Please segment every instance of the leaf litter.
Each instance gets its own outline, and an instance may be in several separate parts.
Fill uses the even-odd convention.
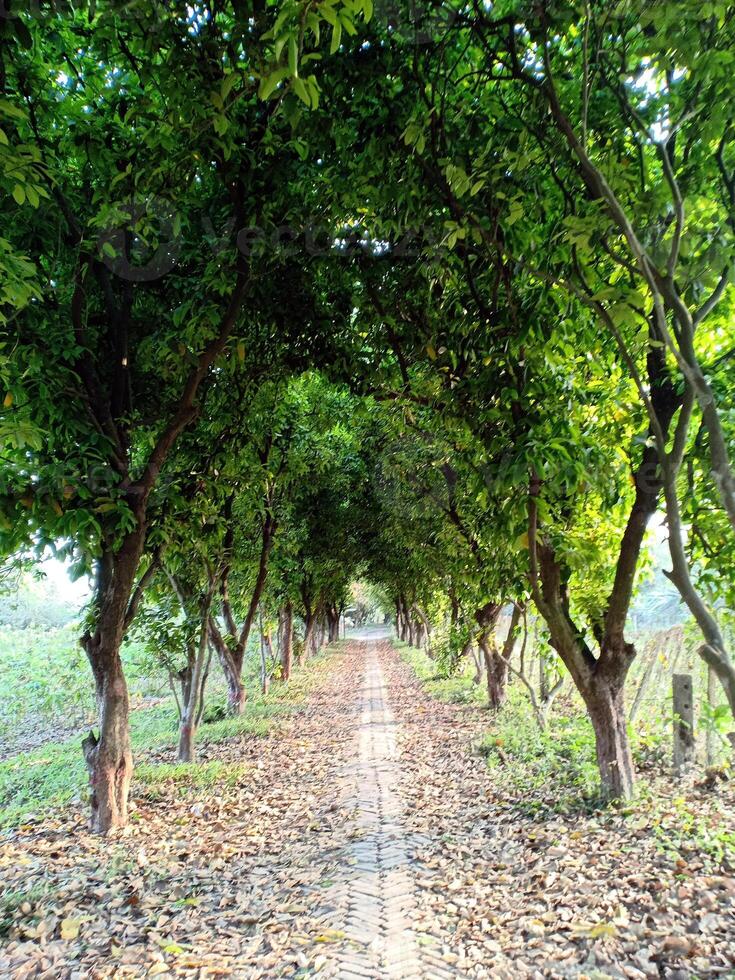
[[[148,796],[138,785],[131,826],[102,838],[88,834],[80,808],[62,808],[51,817],[5,832],[0,839],[1,906],[0,976],[9,978],[252,977],[333,976],[343,936],[326,901],[331,883],[342,875],[357,829],[339,791],[339,774],[356,761],[355,728],[360,708],[361,644],[350,644],[315,666],[321,674],[305,705],[268,736],[244,735],[201,748],[200,761],[221,763],[231,776],[207,786],[172,781]],[[663,849],[652,818],[615,811],[532,816],[495,786],[492,773],[472,749],[489,724],[486,711],[434,701],[386,642],[378,650],[397,727],[405,832],[422,843],[414,858],[417,905],[414,928],[419,946],[429,946],[458,977],[539,978],[685,978],[735,975],[735,884],[730,869],[692,851],[682,855]],[[690,785],[687,790],[703,812],[714,805],[712,791]],[[720,791],[717,812],[734,815],[733,801]],[[170,764],[172,757],[159,749],[144,761]]]

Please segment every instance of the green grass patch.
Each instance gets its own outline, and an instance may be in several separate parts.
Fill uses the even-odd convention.
[[[236,764],[214,760],[201,763],[141,763],[136,766],[135,773],[136,787],[149,796],[159,793],[166,787],[208,789],[219,785],[236,786],[249,768],[244,764]]]
[[[81,738],[74,737],[21,753],[0,763],[0,828],[21,824],[32,816],[39,816],[54,807],[84,798],[88,792],[88,778],[81,751]],[[158,705],[151,708],[133,712],[131,716],[131,738],[134,754],[145,748],[154,748],[175,745],[177,736],[177,723],[175,711],[170,705]]]
[[[49,722],[67,727],[84,724],[84,720],[95,713],[94,692],[87,660],[79,645],[80,627],[74,623],[64,627],[52,629],[29,628],[17,629],[5,626],[0,631],[0,739],[11,740],[18,728]],[[132,698],[159,694],[165,689],[166,679],[162,670],[150,671],[150,664],[143,662],[140,644],[132,642],[123,646],[123,658]]]
[[[422,650],[412,647],[406,643],[394,638],[392,642],[403,660],[410,665],[431,696],[442,702],[451,703],[482,705],[486,703],[486,691],[484,686],[473,683],[473,670],[468,668],[450,676],[442,676],[436,663]]]
[[[650,821],[659,849],[673,860],[689,861],[706,857],[729,870],[735,865],[735,827],[733,823],[732,805],[713,794],[704,807],[700,800],[692,800],[683,795],[667,798],[663,798],[652,792],[648,786],[643,786],[633,808],[633,819],[638,818],[650,811]]]

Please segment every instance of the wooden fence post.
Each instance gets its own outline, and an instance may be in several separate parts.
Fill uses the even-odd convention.
[[[672,678],[673,706],[673,766],[675,773],[679,774],[684,768],[694,760],[695,741],[694,736],[694,715],[692,677],[688,674],[674,674]]]

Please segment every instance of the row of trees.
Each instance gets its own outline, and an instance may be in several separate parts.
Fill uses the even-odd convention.
[[[533,606],[585,704],[595,732],[602,785],[610,796],[630,795],[634,779],[624,704],[625,680],[636,652],[625,627],[652,516],[665,509],[673,583],[702,631],[701,651],[735,709],[735,669],[724,629],[733,599],[733,261],[735,157],[730,100],[734,21],[721,6],[584,3],[474,3],[420,14],[399,3],[389,17],[365,0],[274,3],[204,2],[180,11],[145,0],[122,11],[115,2],[7,17],[0,51],[2,198],[3,459],[0,528],[7,556],[57,550],[96,581],[83,642],[100,701],[100,733],[86,743],[97,830],[124,823],[132,767],[121,643],[132,624],[181,648],[182,753],[191,755],[208,652],[214,650],[227,681],[232,711],[243,704],[242,664],[261,616],[301,617],[307,649],[321,617],[335,618],[351,576],[364,574],[386,591],[404,634],[417,643],[446,614],[459,650],[471,639],[483,650],[492,704],[502,704],[506,666],[494,633],[504,605]]]

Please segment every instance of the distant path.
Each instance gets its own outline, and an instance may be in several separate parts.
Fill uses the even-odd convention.
[[[376,641],[389,638],[394,635],[394,629],[389,625],[368,624],[368,625],[354,628],[347,631],[347,639],[357,641]]]

